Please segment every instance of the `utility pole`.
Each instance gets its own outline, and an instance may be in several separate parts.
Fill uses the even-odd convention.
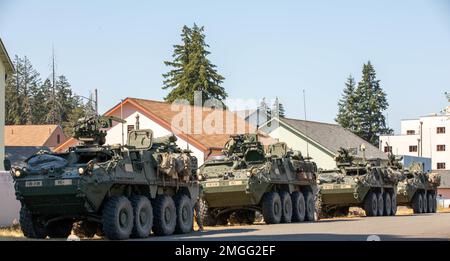
[[[94,92],[95,96],[95,114],[98,115],[98,92],[96,88]]]
[[[56,116],[55,114],[57,110],[56,105],[56,86],[55,81],[56,83],[55,66],[55,59],[54,46],[52,43],[52,103],[53,109],[52,122],[55,123],[56,123]]]

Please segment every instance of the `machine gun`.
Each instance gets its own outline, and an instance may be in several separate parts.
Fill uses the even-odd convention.
[[[112,127],[113,120],[120,123],[125,123],[126,121],[117,117],[111,116],[106,116],[94,115],[88,117],[80,118],[74,127],[74,138],[78,139],[78,140],[82,141],[85,146],[100,146],[105,143],[106,131],[102,130],[103,129]]]

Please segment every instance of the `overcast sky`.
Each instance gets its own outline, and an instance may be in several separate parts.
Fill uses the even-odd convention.
[[[86,96],[95,88],[99,89],[100,111],[104,112],[126,96],[162,100],[168,91],[162,90],[162,74],[168,70],[162,62],[171,58],[174,44],[180,43],[180,32],[182,25],[205,25],[207,42],[210,46],[210,59],[226,79],[223,84],[231,99],[274,99],[277,95],[285,106],[288,117],[303,118],[302,88],[306,90],[308,119],[333,123],[346,77],[351,73],[359,82],[363,62],[371,60],[391,105],[388,111],[389,125],[398,132],[401,118],[412,118],[441,110],[447,103],[443,93],[450,90],[450,4],[446,0],[415,1],[244,1],[158,1],[44,1],[0,0],[0,35],[11,57],[27,55],[44,79],[51,74],[51,51],[54,44],[57,61],[57,73],[66,75],[76,93]]]

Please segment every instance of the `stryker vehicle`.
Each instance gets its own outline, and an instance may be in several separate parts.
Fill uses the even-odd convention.
[[[71,234],[72,229],[80,231],[86,236],[93,236],[101,233],[109,239],[146,238],[152,231],[157,235],[168,235],[174,233],[187,233],[193,229],[193,207],[198,198],[200,185],[196,179],[197,159],[187,151],[177,148],[175,136],[153,138],[152,130],[146,129],[139,130],[138,117],[135,130],[129,131],[127,145],[104,145],[106,133],[103,129],[111,127],[113,120],[122,121],[118,118],[103,116],[92,116],[80,119],[75,128],[75,137],[84,144],[70,148],[67,153],[40,152],[27,159],[25,168],[12,168],[11,173],[15,181],[16,198],[21,202],[20,223],[24,236],[32,238],[51,238],[66,237]]]
[[[256,134],[243,134],[239,135],[232,135],[225,145],[223,151],[224,155],[214,157],[203,164],[199,169],[199,177],[203,191],[200,206],[201,217],[205,225],[224,225],[228,223],[228,219],[231,215],[240,223],[254,223],[256,211],[261,212],[266,224],[287,223],[291,222],[312,221],[317,220],[316,205],[317,192],[316,175],[317,168],[315,163],[304,159],[299,151],[290,151],[285,143],[277,143],[269,146],[268,155],[265,154],[263,146]]]
[[[397,211],[397,203],[396,198],[397,184],[401,177],[401,173],[382,166],[380,160],[368,160],[364,159],[358,161],[354,159],[349,150],[341,148],[335,158],[337,165],[337,169],[331,170],[319,171],[319,175],[318,179],[320,190],[319,197],[322,205],[320,217],[332,217],[341,215],[345,216],[348,215],[350,207],[360,207],[364,209],[367,216],[386,216],[395,215]]]
[[[397,198],[398,205],[407,206],[412,208],[414,213],[420,214],[421,213],[436,213],[437,207],[437,188],[440,184],[440,175],[437,173],[428,173],[423,171],[423,167],[420,163],[414,162],[408,169],[404,169],[400,162],[401,158],[397,158],[393,155],[390,155],[390,166],[395,169],[402,170],[405,178],[398,183]]]

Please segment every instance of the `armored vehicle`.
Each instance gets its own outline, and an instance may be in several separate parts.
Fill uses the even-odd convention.
[[[224,155],[214,157],[203,164],[199,169],[199,178],[201,182],[203,192],[200,207],[201,216],[205,225],[224,225],[232,213],[237,222],[250,224],[254,222],[256,211],[262,213],[265,223],[270,224],[309,221],[317,220],[316,205],[317,190],[316,177],[317,168],[315,163],[304,159],[299,151],[290,151],[285,143],[277,143],[269,146],[267,156],[262,144],[258,139],[257,134],[232,135],[225,145],[223,151]]]
[[[320,200],[322,205],[321,212],[321,217],[329,217],[342,215],[346,216],[349,212],[349,207],[360,207],[364,209],[367,216],[384,216],[395,215],[397,210],[396,191],[397,193],[397,184],[401,177],[401,173],[386,168],[379,159],[373,160],[365,160],[367,159],[356,160],[349,150],[341,148],[335,158],[337,165],[337,169],[331,170],[323,170],[319,171],[318,181],[320,185]]]
[[[412,208],[414,213],[420,214],[421,213],[435,213],[437,209],[437,188],[440,184],[440,175],[437,173],[432,173],[424,172],[422,164],[415,162],[408,169],[404,169],[400,162],[401,158],[397,158],[391,154],[390,159],[391,167],[403,171],[404,177],[398,184],[397,197],[398,205],[407,206]]]
[[[21,201],[20,224],[24,235],[31,238],[60,237],[67,237],[71,232],[74,222],[78,225],[73,227],[91,237],[98,232],[110,239],[145,238],[153,231],[157,235],[168,235],[174,233],[186,233],[191,231],[193,226],[193,208],[199,193],[199,184],[196,179],[197,159],[188,151],[177,148],[175,136],[154,138],[151,129],[138,129],[138,122],[135,130],[129,132],[127,145],[104,145],[106,133],[103,129],[111,126],[113,120],[121,120],[116,118],[103,116],[92,116],[80,120],[75,127],[75,137],[84,144],[70,148],[67,153],[40,152],[27,159],[25,167],[10,169],[14,178],[17,199]]]

